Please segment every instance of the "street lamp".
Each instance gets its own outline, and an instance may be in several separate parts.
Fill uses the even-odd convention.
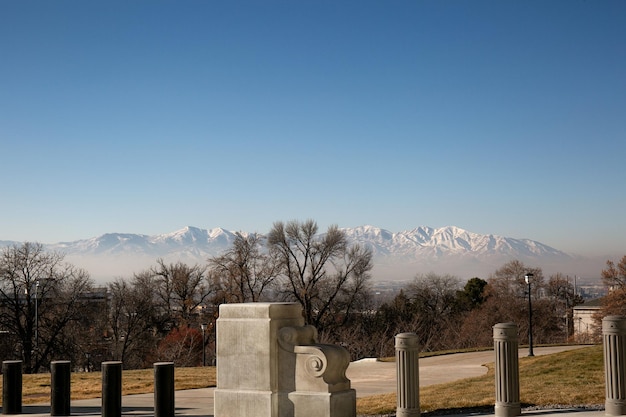
[[[525,276],[525,281],[528,286],[528,298],[529,320],[529,329],[528,333],[529,345],[529,352],[528,356],[534,356],[533,350],[532,317],[531,289],[531,282],[534,276],[532,273],[527,273]]]
[[[35,349],[38,350],[38,289],[40,285],[40,284],[39,280],[36,281],[35,296]]]
[[[202,333],[202,359],[203,367],[206,366],[206,356],[205,339],[205,333],[207,329],[207,325],[206,323],[202,323],[201,325]]]

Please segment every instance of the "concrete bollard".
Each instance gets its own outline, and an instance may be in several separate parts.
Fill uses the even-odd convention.
[[[102,417],[121,417],[122,413],[122,406],[121,402],[122,394],[122,362],[116,361],[110,361],[101,363],[102,369],[102,408],[101,413]]]
[[[420,416],[419,384],[419,351],[418,336],[414,333],[401,333],[395,336],[396,361],[397,379],[397,404],[396,417],[416,417]]]
[[[493,327],[493,331],[495,358],[495,383],[496,389],[495,417],[512,417],[521,415],[521,410],[519,388],[518,334],[518,326],[513,323],[498,323]]]
[[[175,413],[175,397],[174,374],[174,363],[170,362],[154,363],[154,417],[174,417]]]
[[[53,361],[51,364],[51,403],[50,416],[68,416],[71,414],[70,409],[70,397],[71,365],[70,361]]]
[[[602,319],[602,328],[603,340],[606,393],[605,404],[605,415],[617,416],[626,414],[626,317],[622,316],[608,316]]]
[[[22,361],[18,360],[13,360],[9,361],[3,361],[2,365],[3,381],[3,397],[2,408],[3,414],[22,414]]]

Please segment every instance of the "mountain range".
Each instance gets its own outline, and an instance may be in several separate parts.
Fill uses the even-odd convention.
[[[486,278],[498,268],[510,260],[519,260],[529,266],[542,268],[545,275],[559,272],[569,275],[587,276],[591,278],[599,275],[604,261],[600,259],[590,259],[572,255],[533,240],[478,234],[453,226],[435,228],[422,226],[411,230],[394,232],[372,226],[343,228],[350,242],[360,244],[370,248],[374,256],[374,268],[372,272],[374,279],[388,281],[409,280],[419,273],[453,274],[465,280],[476,276]],[[170,262],[179,260],[186,263],[205,263],[208,258],[219,254],[228,248],[235,238],[236,232],[218,228],[209,230],[188,226],[175,232],[150,236],[138,234],[120,233],[109,233],[89,239],[45,245],[46,249],[66,253],[66,260],[77,266],[87,269],[96,280],[105,281],[118,277],[128,277],[155,264],[158,257]],[[0,241],[0,247],[20,242]]]

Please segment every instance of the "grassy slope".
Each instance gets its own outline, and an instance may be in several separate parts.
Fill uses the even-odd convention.
[[[216,385],[216,367],[198,367],[196,368],[175,368],[175,390],[212,387]],[[72,400],[100,397],[102,392],[102,374],[98,372],[84,373],[72,373],[71,380],[71,396]],[[36,374],[32,375],[23,375],[23,404],[29,404],[50,401],[50,374]],[[154,373],[153,369],[123,371],[122,379],[123,385],[123,395],[146,393],[153,392]],[[0,381],[0,388],[3,382]]]
[[[544,356],[520,358],[520,399],[523,406],[588,405],[603,404],[605,399],[603,353],[601,345]],[[484,376],[466,379],[450,383],[424,387],[420,389],[420,405],[422,412],[490,406],[495,405],[495,385],[494,366],[488,363],[488,373]],[[358,414],[384,414],[394,412],[396,408],[396,394],[387,394],[357,399]]]
[[[523,406],[587,405],[603,404],[605,399],[603,357],[601,345],[551,355],[520,358],[520,396]],[[488,364],[489,371],[485,376],[457,381],[452,383],[423,387],[420,391],[420,404],[423,412],[475,407],[493,406],[495,402],[494,373],[493,364]],[[175,368],[175,386],[177,390],[215,386],[216,381],[215,367],[203,368]],[[25,404],[49,401],[50,389],[50,374],[23,375],[23,396]],[[72,373],[72,399],[94,398],[101,396],[101,373]],[[123,394],[132,394],[153,392],[153,369],[123,371]],[[395,394],[387,394],[357,399],[358,414],[382,414],[395,412],[396,400]]]

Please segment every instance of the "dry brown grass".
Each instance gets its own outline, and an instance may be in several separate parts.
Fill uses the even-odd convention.
[[[193,368],[175,368],[175,389],[179,390],[211,387],[216,385],[216,367],[195,367]],[[102,391],[102,374],[98,372],[82,373],[71,373],[71,400],[101,397]],[[50,373],[46,374],[23,375],[23,404],[29,404],[50,401]],[[147,393],[153,392],[154,373],[152,369],[122,371],[123,395]],[[0,388],[3,382],[0,381]]]
[[[588,405],[603,404],[605,398],[604,381],[603,354],[601,345],[565,352],[557,354],[520,359],[520,399],[523,406]],[[495,404],[494,369],[493,364],[488,364],[488,373],[484,376],[466,379],[450,383],[424,387],[420,389],[420,409],[424,412],[470,408],[491,407]],[[362,415],[389,414],[396,410],[396,394],[385,394],[357,399],[357,412]]]

